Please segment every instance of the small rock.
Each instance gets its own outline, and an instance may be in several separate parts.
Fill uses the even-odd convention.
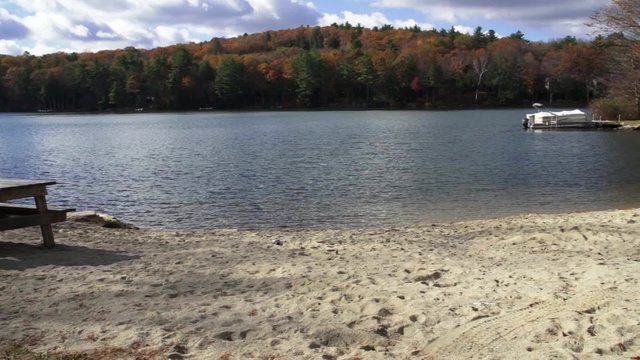
[[[384,326],[379,326],[375,331],[375,333],[383,337],[389,337],[387,328]]]
[[[178,344],[176,345],[175,345],[173,350],[177,353],[179,354],[183,354],[183,355],[188,353],[188,350],[184,345]]]
[[[171,360],[180,360],[184,359],[184,356],[181,354],[177,353],[173,353],[168,356],[168,359]]]
[[[233,337],[234,333],[230,331],[225,331],[215,335],[216,338],[227,341],[233,341]]]
[[[72,221],[95,224],[106,228],[123,229],[139,229],[131,224],[127,224],[109,215],[95,212],[96,211],[81,211],[68,214],[68,219]]]
[[[414,280],[416,282],[423,282],[437,280],[441,278],[442,276],[442,274],[438,271],[435,272],[431,274],[421,276],[417,276]]]

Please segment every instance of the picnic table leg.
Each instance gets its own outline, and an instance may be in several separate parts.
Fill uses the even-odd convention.
[[[52,226],[51,224],[45,224],[40,226],[43,238],[44,246],[48,248],[53,248],[55,245],[53,233]],[[47,213],[48,209],[45,196],[41,195],[42,196],[36,196],[35,199],[36,207],[39,213]]]

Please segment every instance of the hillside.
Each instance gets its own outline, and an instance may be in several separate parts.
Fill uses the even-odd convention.
[[[607,60],[612,41],[601,37],[588,43],[571,37],[544,43],[527,41],[520,32],[498,39],[492,31],[484,32],[479,26],[471,36],[452,30],[395,29],[388,27],[369,29],[347,24],[324,27],[307,27],[259,33],[226,39],[215,38],[210,41],[144,50],[132,48],[94,53],[8,56],[0,55],[0,111],[76,111],[152,109],[157,110],[175,110],[239,108],[262,109],[297,108],[418,108],[522,105],[537,101],[581,105],[605,93],[607,86],[600,80],[607,71]]]

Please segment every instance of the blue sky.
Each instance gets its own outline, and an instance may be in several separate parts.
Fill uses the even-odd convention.
[[[38,55],[60,51],[79,52],[130,47],[149,48],[193,41],[198,42],[217,37],[229,37],[242,34],[297,27],[301,25],[328,25],[334,22],[342,23],[346,21],[368,27],[390,24],[396,27],[417,25],[426,29],[456,27],[459,31],[468,32],[481,25],[485,30],[493,29],[500,35],[506,36],[518,30],[523,31],[527,39],[544,41],[569,35],[584,38],[590,38],[590,29],[584,25],[593,12],[610,4],[609,0],[424,0],[145,0],[0,0],[0,54],[21,54],[26,51]]]

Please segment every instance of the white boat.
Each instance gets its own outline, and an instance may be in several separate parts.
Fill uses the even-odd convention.
[[[541,111],[542,104],[534,103],[533,107],[539,110],[535,113],[526,114],[526,116],[521,123],[525,129],[577,129],[600,128],[616,128],[621,126],[620,122],[596,120],[588,119],[586,113],[578,109],[574,110],[562,111],[555,112],[549,111]]]

